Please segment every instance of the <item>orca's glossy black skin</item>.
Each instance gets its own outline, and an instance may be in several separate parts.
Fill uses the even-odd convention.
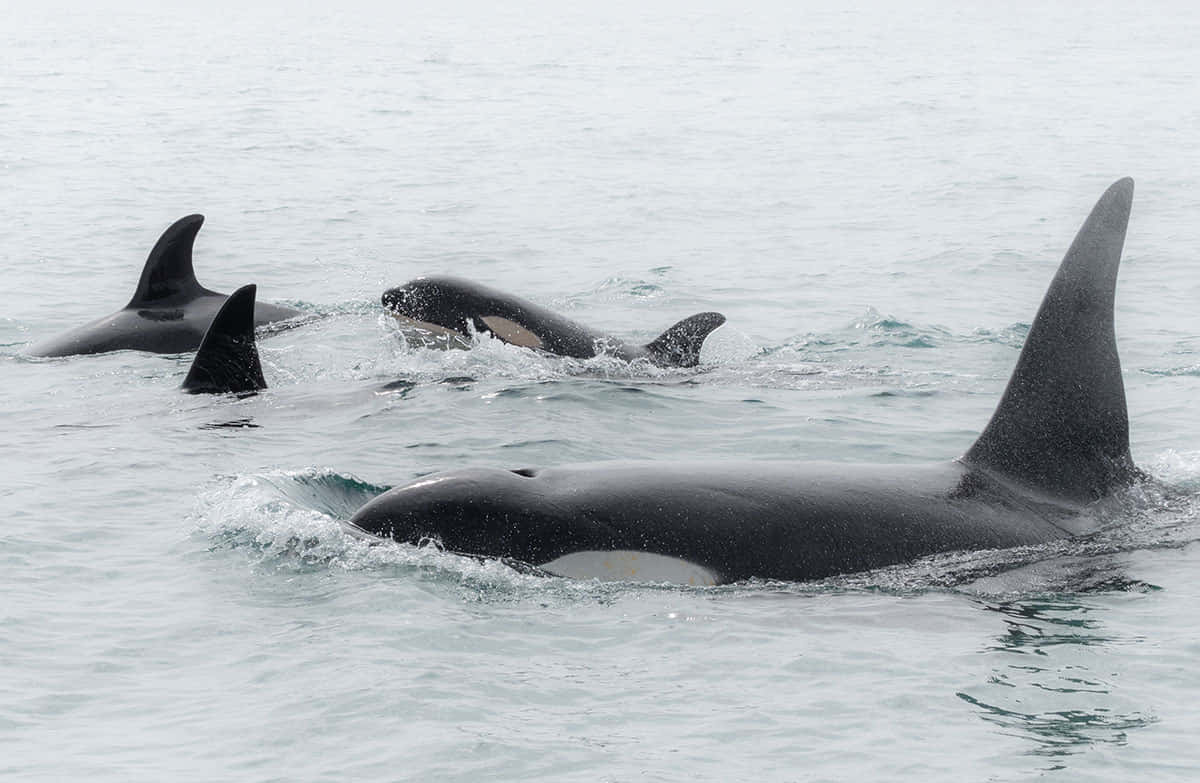
[[[852,465],[821,463],[614,464],[524,470],[462,469],[421,477],[367,502],[350,520],[352,528],[404,542],[438,541],[450,551],[545,566],[560,558],[590,553],[640,552],[669,557],[702,567],[716,583],[752,578],[809,580],[900,563],[938,552],[1033,545],[1087,532],[1092,524],[1084,508],[1141,478],[1129,452],[1127,414],[1113,327],[1115,281],[1132,201],[1132,179],[1114,183],[1098,202],[1067,253],[1035,319],[1006,392],[983,434],[963,458],[935,465]]]
[[[262,371],[255,339],[255,306],[256,286],[248,285],[238,289],[228,297],[212,321],[203,339],[181,388],[188,393],[224,393],[249,394],[267,387]]]
[[[626,343],[598,332],[521,298],[466,280],[450,277],[417,278],[382,294],[382,303],[389,312],[424,329],[447,332],[468,341],[472,331],[491,335],[506,342],[575,358],[591,358],[602,352],[627,361],[644,358],[658,365],[689,367],[698,365],[700,348],[709,334],[725,322],[724,316],[714,312],[699,313],[677,323],[653,341],[644,345]]]
[[[177,221],[165,230],[149,255],[133,298],[122,310],[56,336],[37,342],[28,349],[30,356],[55,357],[130,349],[158,353],[180,353],[196,350],[214,317],[228,296],[205,288],[197,280],[193,271],[192,252],[195,238],[204,220],[203,215],[190,215]],[[255,323],[259,326],[298,317],[302,312],[285,306],[257,303],[254,312]]]
[[[920,466],[769,462],[692,464],[618,463],[514,471],[476,468],[450,471],[419,479],[372,500],[353,517],[352,524],[377,536],[414,543],[435,538],[450,551],[544,565],[569,554],[584,551],[636,551],[665,555],[703,566],[725,583],[757,577],[801,582],[903,562],[940,551],[1008,547],[1045,542],[1069,536],[1080,505],[1066,501],[1039,501],[1002,479],[959,461]]]

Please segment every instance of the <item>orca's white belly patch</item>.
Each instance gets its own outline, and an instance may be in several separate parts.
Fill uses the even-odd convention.
[[[495,336],[505,342],[524,347],[536,349],[542,348],[543,342],[539,337],[521,325],[502,317],[494,316],[483,316],[481,320]]]
[[[422,321],[398,314],[391,314],[399,323],[407,341],[414,346],[428,348],[471,348],[471,342],[468,337],[454,330],[433,323]]]
[[[719,575],[707,568],[685,560],[653,553],[624,550],[610,551],[584,551],[567,554],[538,567],[553,575],[577,579],[595,579],[606,581],[664,582],[696,586],[710,586],[720,583]]]

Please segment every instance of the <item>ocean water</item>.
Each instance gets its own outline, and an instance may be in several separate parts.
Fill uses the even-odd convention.
[[[6,780],[606,780],[1193,780],[1200,769],[1200,586],[1200,445],[1197,440],[1200,153],[1196,75],[1200,14],[1192,5],[877,3],[851,9],[783,3],[384,4],[247,4],[7,3],[0,31],[0,500],[0,777]],[[465,465],[513,467],[625,459],[936,461],[962,454],[990,417],[1056,264],[1102,189],[1125,174],[1138,182],[1116,305],[1135,459],[1155,478],[1126,496],[1096,536],[1052,547],[956,554],[818,584],[752,583],[704,589],[546,579],[427,548],[366,544],[344,534],[341,522],[382,489],[431,471]],[[226,293],[243,284],[321,317],[259,343],[270,389],[246,399],[181,395],[189,357],[121,353],[44,361],[24,355],[29,343],[122,307],[160,230],[195,211],[208,216],[195,248],[199,280]],[[548,357],[486,340],[469,352],[409,347],[377,304],[382,289],[424,273],[452,273],[512,291],[627,339],[649,339],[684,315],[715,308],[729,316],[692,371]]]

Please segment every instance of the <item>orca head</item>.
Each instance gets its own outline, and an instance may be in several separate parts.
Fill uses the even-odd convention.
[[[604,513],[583,513],[563,505],[553,486],[537,468],[513,469],[467,468],[422,477],[383,493],[359,509],[349,521],[349,530],[416,545],[431,541],[449,552],[476,557],[499,558],[509,563],[532,566],[550,575],[605,581],[663,582],[707,587],[725,581],[717,569],[690,560],[653,543],[660,538],[651,532],[632,541],[621,537],[604,519]]]
[[[377,536],[415,544],[431,540],[448,550],[459,554],[507,558],[529,564],[552,560],[590,541],[581,541],[573,521],[544,502],[545,493],[535,470],[508,470],[492,468],[465,468],[419,478],[383,493],[359,509],[349,521],[352,526]]]
[[[402,286],[387,290],[382,296],[382,305],[403,325],[411,328],[421,342],[440,343],[448,338],[451,344],[467,348],[472,333],[488,334],[504,342],[535,349],[545,347],[538,328],[531,325],[530,304],[473,282],[451,277],[417,278]]]
[[[403,285],[385,291],[382,296],[382,303],[385,309],[404,324],[436,336],[450,333],[465,338],[470,338],[470,325],[473,325],[472,305],[476,311],[478,307],[465,283],[449,278],[418,278]]]

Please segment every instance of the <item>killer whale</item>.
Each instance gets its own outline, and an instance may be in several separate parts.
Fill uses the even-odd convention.
[[[591,358],[603,352],[628,361],[644,357],[659,366],[691,367],[698,364],[700,348],[709,334],[725,322],[725,316],[714,312],[699,313],[682,320],[645,345],[627,343],[598,332],[524,299],[463,279],[451,277],[425,277],[385,291],[381,303],[394,316],[428,334],[448,338],[451,343],[468,345],[472,328],[478,333],[489,334],[505,342],[574,358]]]
[[[256,285],[247,285],[238,289],[225,300],[206,331],[181,388],[187,393],[225,393],[248,394],[267,387],[262,370],[255,339]]]
[[[853,465],[826,463],[607,464],[511,470],[468,468],[427,475],[385,492],[360,508],[347,523],[351,532],[416,544],[430,539],[455,553],[509,560],[568,577],[715,584],[755,578],[806,581],[897,564],[939,552],[1033,545],[1089,532],[1094,524],[1087,507],[1142,478],[1129,452],[1129,424],[1113,325],[1115,283],[1132,203],[1133,181],[1126,177],[1110,186],[1094,207],[1067,252],[1045,296],[1000,403],[976,443],[960,458],[934,465]]]
[[[117,312],[32,345],[27,352],[32,356],[55,357],[130,349],[158,353],[179,353],[196,350],[213,318],[228,296],[224,294],[204,288],[195,277],[192,255],[195,238],[204,221],[203,215],[194,214],[179,219],[164,231],[152,249],[143,268],[136,291],[127,305]],[[303,313],[292,308],[259,302],[254,309],[255,324],[259,326],[296,317]]]

